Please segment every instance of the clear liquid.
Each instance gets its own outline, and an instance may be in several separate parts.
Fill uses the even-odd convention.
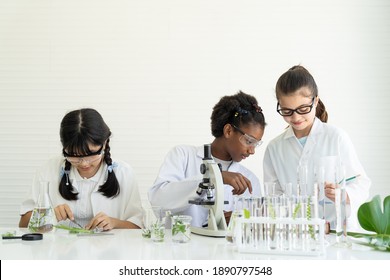
[[[28,225],[29,230],[32,232],[44,233],[52,231],[54,227],[54,214],[52,209],[51,207],[49,208],[34,208]]]

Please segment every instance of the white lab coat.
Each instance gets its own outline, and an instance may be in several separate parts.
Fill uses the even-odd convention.
[[[142,209],[141,200],[135,175],[133,169],[126,163],[122,161],[115,161],[113,170],[114,171],[120,187],[120,192],[118,196],[111,198],[106,197],[98,191],[99,186],[103,184],[106,180],[108,175],[107,164],[103,162],[102,171],[102,176],[95,176],[86,180],[96,180],[96,185],[92,191],[91,196],[92,211],[94,216],[100,212],[103,212],[109,216],[122,220],[127,220],[137,225],[142,228],[143,224],[142,217]],[[49,181],[49,195],[52,202],[52,206],[55,207],[61,204],[68,204],[76,218],[78,214],[74,212],[78,203],[83,203],[78,200],[67,201],[59,194],[59,183],[61,179],[61,170],[64,166],[64,157],[56,157],[51,159],[43,166],[38,170],[34,178],[32,186],[21,206],[20,213],[22,215],[29,211],[32,211],[37,201],[40,188],[40,182],[45,181]],[[70,181],[76,190],[78,189],[78,182],[81,178],[76,168],[72,166],[69,176]]]
[[[289,182],[293,183],[293,188],[296,188],[297,178],[297,168],[301,162],[308,164],[308,186],[314,186],[315,174],[315,170],[319,167],[321,157],[332,156],[338,156],[345,168],[345,177],[348,178],[360,174],[360,177],[347,183],[346,188],[350,201],[350,215],[347,221],[347,226],[348,230],[355,230],[359,229],[357,217],[357,211],[360,205],[368,199],[371,182],[367,176],[358,158],[353,145],[349,137],[343,130],[328,124],[322,122],[316,117],[313,126],[304,147],[300,144],[291,127],[270,142],[265,151],[263,166],[264,172],[264,182],[276,182],[276,190],[280,193],[283,191],[281,186]],[[335,217],[334,204],[328,200],[326,214],[329,217]]]
[[[199,147],[189,146],[175,146],[167,155],[161,167],[158,175],[153,185],[149,190],[148,195],[151,205],[157,206],[161,206],[165,211],[168,210],[175,214],[189,215],[193,218],[191,223],[193,226],[200,227],[207,223],[208,209],[198,205],[189,204],[188,201],[199,197],[196,193],[199,184],[202,180],[203,176],[200,172],[200,167],[204,154],[204,150],[203,146]],[[253,195],[261,195],[261,186],[259,181],[255,174],[237,162],[233,162],[227,171],[240,173],[251,181],[253,191]],[[232,192],[233,188],[229,185],[224,185],[225,189],[225,201],[229,201],[228,205],[224,204],[224,211],[233,211],[233,197]],[[248,189],[243,195],[249,195]]]

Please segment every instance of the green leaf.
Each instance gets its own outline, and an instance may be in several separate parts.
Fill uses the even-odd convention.
[[[379,194],[370,201],[361,205],[358,211],[358,218],[359,222],[363,229],[370,231],[376,232],[378,234],[390,235],[390,196],[388,196],[384,199],[383,206],[383,210],[382,212],[381,201]]]
[[[244,208],[243,211],[244,217],[245,219],[249,219],[250,217],[250,211],[248,209]]]
[[[381,200],[379,194],[370,201],[361,205],[358,210],[358,219],[360,224],[364,229],[368,231],[374,232],[377,234],[354,233],[348,232],[348,235],[359,238],[364,238],[368,241],[367,245],[372,247],[376,249],[383,250],[390,252],[390,196],[386,197],[383,202],[383,209],[381,206]]]

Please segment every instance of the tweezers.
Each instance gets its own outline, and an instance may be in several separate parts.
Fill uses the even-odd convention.
[[[83,229],[84,227],[79,224],[76,220],[72,220],[72,224],[73,223],[79,227]]]

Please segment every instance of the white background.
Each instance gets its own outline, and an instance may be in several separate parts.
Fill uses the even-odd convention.
[[[202,145],[211,141],[210,118],[212,108],[222,96],[233,94],[240,90],[255,96],[263,108],[267,123],[263,144],[252,157],[243,162],[262,179],[262,160],[265,147],[269,141],[283,131],[286,125],[275,109],[274,86],[278,77],[293,65],[302,64],[312,73],[319,87],[319,93],[330,114],[329,122],[345,129],[351,137],[361,161],[372,181],[371,195],[390,195],[386,173],[390,170],[389,128],[390,106],[390,2],[383,0],[343,0],[314,1],[294,0],[254,1],[199,0],[195,1],[121,0],[0,0],[0,226],[17,226],[19,219],[19,206],[31,182],[35,170],[49,158],[60,153],[59,123],[66,112],[83,107],[92,107],[100,111],[113,133],[111,145],[113,157],[120,158],[130,163],[138,174],[140,188],[145,204],[147,189],[152,185],[165,155],[174,145],[183,144]]]

